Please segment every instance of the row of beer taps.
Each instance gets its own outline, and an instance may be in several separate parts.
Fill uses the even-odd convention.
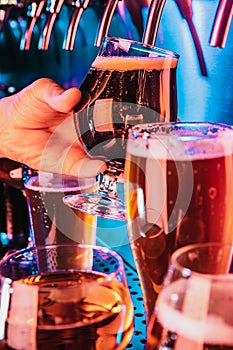
[[[27,22],[26,29],[22,35],[20,46],[20,50],[30,50],[31,42],[34,28],[40,16],[45,13],[46,15],[46,20],[39,40],[38,47],[41,50],[46,50],[48,49],[53,28],[56,20],[61,10],[62,6],[67,5],[72,8],[72,12],[67,29],[65,38],[64,39],[63,48],[67,50],[73,50],[75,41],[76,34],[78,29],[80,20],[84,11],[96,0],[17,0],[0,0],[0,35],[3,28],[4,24],[8,19],[12,10],[20,9],[24,8],[26,10]],[[109,0],[103,1],[99,0],[103,5],[102,15],[100,19],[96,39],[96,45],[99,47],[104,36],[107,35],[112,18],[118,3],[118,0]]]
[[[58,15],[64,5],[70,6],[72,10],[66,33],[64,40],[63,47],[66,50],[73,50],[75,42],[76,35],[83,12],[96,1],[103,3],[103,9],[97,30],[96,40],[95,45],[100,47],[103,37],[107,35],[112,18],[119,1],[125,1],[123,0],[48,0],[0,0],[0,35],[4,25],[10,16],[12,10],[25,8],[27,15],[27,25],[21,39],[20,46],[20,50],[29,50],[31,43],[34,28],[38,19],[42,13],[46,13],[46,19],[44,27],[40,37],[38,47],[42,50],[48,50],[50,39],[53,28]],[[209,42],[213,46],[224,48],[226,41],[228,32],[233,14],[233,0],[219,0],[215,18],[213,24]],[[142,40],[147,44],[155,44],[158,29],[161,17],[166,0],[151,0],[148,12],[147,20]],[[206,74],[205,63],[199,39],[192,20],[192,0],[174,0],[177,4],[181,14],[186,20],[193,38],[199,60],[202,73],[204,75]]]

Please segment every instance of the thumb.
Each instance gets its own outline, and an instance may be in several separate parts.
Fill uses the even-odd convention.
[[[67,113],[72,111],[75,106],[80,100],[81,96],[81,91],[77,88],[70,88],[67,90],[59,91],[59,90],[55,88],[50,95],[48,95],[45,97],[48,104],[54,109],[60,112]]]
[[[40,78],[34,82],[31,86],[32,92],[36,98],[40,100],[45,101],[49,106],[58,111],[63,113],[67,113],[73,110],[74,106],[78,103],[81,97],[81,93],[79,89],[74,87],[66,90],[51,79],[47,78]]]

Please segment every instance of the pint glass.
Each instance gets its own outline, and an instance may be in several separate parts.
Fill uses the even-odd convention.
[[[194,244],[179,249],[173,254],[168,272],[164,282],[164,286],[159,295],[149,329],[146,350],[182,350],[186,349],[191,350],[229,350],[233,349],[233,303],[232,295],[233,291],[233,272],[232,268],[233,258],[233,247],[232,243],[226,244],[213,242],[209,243]]]
[[[130,242],[138,271],[141,280],[147,319],[147,323],[153,311],[156,298],[160,290],[169,262],[170,254],[179,247],[198,242],[219,241],[217,242],[232,241],[233,219],[233,190],[232,186],[233,172],[233,130],[231,126],[211,123],[155,123],[135,126],[130,131],[128,141],[126,163],[126,194],[127,222]]]

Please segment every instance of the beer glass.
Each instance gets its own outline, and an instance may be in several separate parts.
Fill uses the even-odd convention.
[[[109,249],[95,246],[94,245],[50,245],[29,248],[9,254],[0,263],[1,290],[0,327],[0,349],[34,349],[49,350],[53,349],[118,350],[123,350],[130,341],[133,332],[134,310],[126,280],[126,276],[122,259],[118,254]]]
[[[140,123],[160,121],[175,121],[177,117],[176,69],[178,61],[178,55],[172,52],[138,42],[120,38],[106,37],[103,42],[98,54],[81,86],[82,97],[80,103],[76,106],[74,118],[78,134],[91,156],[106,158],[107,169],[104,174],[98,193],[66,197],[64,202],[74,208],[108,218],[119,220],[125,220],[125,208],[116,192],[116,182],[119,176],[123,177],[124,169],[126,142],[129,128],[133,125]]]
[[[58,244],[75,244],[79,243],[86,244],[96,244],[96,235],[97,219],[92,215],[79,211],[75,212],[64,204],[63,199],[64,195],[94,191],[97,185],[96,178],[79,178],[56,173],[49,173],[40,171],[36,171],[24,165],[23,170],[24,191],[26,198],[29,212],[30,232],[30,240],[33,245]]]
[[[130,243],[141,282],[146,313],[147,325],[153,311],[155,302],[161,288],[165,274],[166,274],[171,253],[178,248],[193,243],[215,241],[221,242],[232,241],[233,223],[233,189],[232,185],[233,173],[233,130],[231,126],[215,123],[185,123],[159,123],[139,125],[132,128],[129,133],[126,160],[126,169],[125,196],[127,212],[127,224]]]
[[[158,297],[154,313],[149,328],[146,350],[163,350],[167,349],[172,350],[182,350],[187,349],[192,350],[228,350],[233,349],[233,300],[232,296],[233,292],[233,243],[225,244],[213,242],[212,243],[194,244],[179,249],[173,254],[168,272],[165,278],[164,285]]]

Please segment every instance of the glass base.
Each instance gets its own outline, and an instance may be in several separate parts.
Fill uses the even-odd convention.
[[[125,220],[125,210],[124,203],[118,198],[112,198],[107,195],[98,193],[90,193],[88,194],[67,195],[63,199],[64,203],[70,207],[74,210],[79,210],[86,213],[111,219],[116,220]]]

